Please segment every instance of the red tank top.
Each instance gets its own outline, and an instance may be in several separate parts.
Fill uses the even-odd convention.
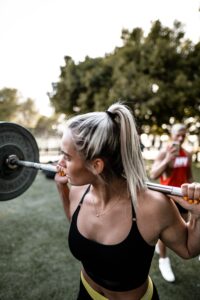
[[[184,183],[190,182],[189,181],[190,167],[189,158],[185,151],[181,148],[179,152],[179,155],[175,158],[172,169],[171,175],[168,177],[167,178],[162,176],[160,178],[160,183],[164,185],[169,185],[179,187]]]

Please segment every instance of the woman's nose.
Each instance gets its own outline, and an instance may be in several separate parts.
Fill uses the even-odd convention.
[[[58,164],[61,166],[65,167],[66,165],[64,158],[64,154],[63,156],[62,154],[58,161]]]

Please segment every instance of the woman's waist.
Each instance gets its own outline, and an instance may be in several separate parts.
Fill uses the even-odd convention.
[[[134,300],[132,299],[137,300],[141,299],[147,290],[148,286],[148,283],[149,279],[147,278],[139,287],[132,289],[124,291],[125,290],[121,291],[117,290],[118,291],[108,289],[102,286],[93,280],[87,273],[83,268],[82,272],[82,275],[83,277],[92,289],[93,289],[101,295],[110,300]]]

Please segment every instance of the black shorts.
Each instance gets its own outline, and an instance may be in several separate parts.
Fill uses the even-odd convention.
[[[77,299],[78,300],[92,300],[92,299],[85,288],[81,280],[80,281],[79,293]],[[159,300],[159,298],[157,290],[153,282],[153,295],[151,299],[152,300]]]

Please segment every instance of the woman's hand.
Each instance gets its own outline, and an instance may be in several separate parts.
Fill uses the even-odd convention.
[[[193,182],[193,183],[188,184],[184,184],[181,186],[181,190],[183,195],[183,197],[171,196],[171,198],[181,205],[183,207],[192,213],[192,214],[199,215],[200,218],[200,183]]]
[[[56,166],[57,172],[54,179],[55,179],[56,183],[61,184],[66,184],[68,182],[67,173],[67,169],[59,164]]]

